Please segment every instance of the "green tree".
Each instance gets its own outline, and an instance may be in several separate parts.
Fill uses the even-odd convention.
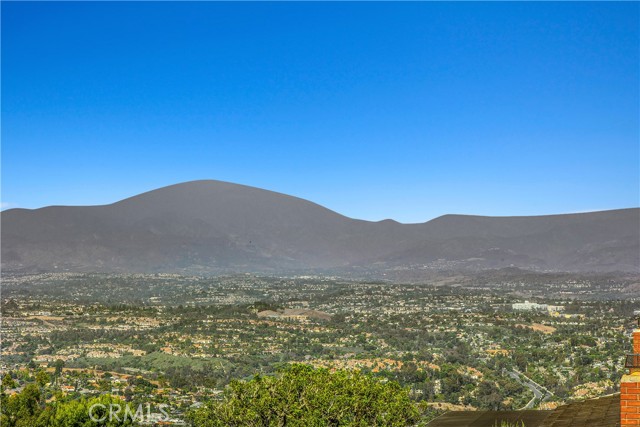
[[[136,424],[132,416],[136,414],[134,408],[130,407],[128,412],[124,402],[109,395],[102,395],[94,398],[75,400],[60,403],[56,408],[46,427],[111,427],[130,426]]]
[[[2,388],[4,389],[8,389],[15,388],[16,384],[11,375],[8,371],[2,378]]]
[[[61,374],[65,365],[65,363],[63,360],[59,359],[57,359],[54,363],[55,371],[54,375],[57,379]]]
[[[0,426],[5,427],[120,427],[136,425],[133,417],[136,413],[134,409],[130,407],[126,417],[127,410],[124,402],[109,395],[104,395],[89,399],[62,401],[58,400],[45,406],[44,399],[40,390],[36,384],[28,384],[22,392],[7,397],[4,393],[0,396],[2,400],[0,407]]]
[[[43,387],[47,385],[51,380],[49,374],[44,370],[40,370],[36,373],[35,380],[36,378],[36,383],[41,387]]]
[[[478,387],[477,396],[477,401],[480,407],[484,409],[497,410],[503,409],[502,398],[499,390],[494,382],[490,381],[481,381]]]
[[[310,427],[317,426],[356,426],[360,427],[383,426],[396,427],[412,425],[418,420],[419,414],[415,404],[409,399],[408,391],[394,381],[384,382],[371,376],[355,371],[340,370],[333,373],[325,369],[315,369],[306,365],[290,365],[273,376],[256,376],[249,381],[232,381],[225,391],[224,400],[206,405],[192,412],[190,418],[195,427],[272,426]]]
[[[39,387],[34,384],[29,384],[24,388],[22,392],[8,396],[2,395],[2,401],[0,407],[0,424],[4,427],[34,427],[38,425],[37,421],[42,409],[41,404],[43,399]]]

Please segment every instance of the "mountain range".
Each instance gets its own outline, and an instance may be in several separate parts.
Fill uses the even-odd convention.
[[[306,200],[258,188],[212,180],[203,180],[178,184],[151,191],[107,205],[95,206],[53,206],[36,209],[9,209],[1,213],[1,244],[2,266],[3,270],[46,271],[171,272],[186,273],[312,271],[363,269],[379,271],[395,269],[476,270],[512,267],[541,271],[590,272],[640,272],[640,208],[543,216],[491,217],[464,215],[445,215],[424,223],[402,224],[392,220],[373,222],[349,218]]]

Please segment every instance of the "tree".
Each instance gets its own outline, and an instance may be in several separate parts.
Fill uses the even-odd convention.
[[[483,381],[479,383],[477,395],[478,395],[477,400],[481,408],[489,409],[494,411],[504,409],[502,406],[502,398],[499,390],[494,382],[490,381]]]
[[[54,375],[57,379],[61,374],[65,365],[65,362],[61,359],[57,359],[54,363],[55,371]]]
[[[8,389],[15,388],[16,384],[11,375],[8,371],[2,378],[2,388],[4,389]]]
[[[102,395],[94,398],[86,399],[74,400],[62,403],[57,407],[47,426],[54,427],[111,427],[130,426],[134,424],[133,415],[135,415],[135,410],[130,407],[127,415],[124,402],[109,395]]]
[[[26,386],[22,392],[7,397],[2,393],[2,405],[0,405],[0,424],[4,427],[35,427],[39,416],[42,411],[41,405],[42,397],[39,387],[33,383]]]
[[[418,420],[419,414],[417,408],[409,398],[408,391],[393,381],[383,382],[371,376],[355,371],[340,370],[333,373],[325,369],[315,369],[306,365],[290,365],[273,376],[265,376],[257,375],[249,381],[232,381],[225,391],[224,400],[206,405],[190,413],[190,418],[195,427],[249,426],[280,426],[285,425],[293,427],[346,425],[363,427],[376,426],[400,427],[414,424]]]
[[[8,397],[3,394],[1,395],[2,401],[0,407],[0,426],[5,427],[115,427],[130,426],[134,424],[133,416],[135,413],[134,408],[129,408],[129,416],[125,417],[126,411],[124,402],[109,395],[104,395],[89,399],[62,401],[58,400],[45,406],[45,402],[39,387],[35,384],[29,384],[21,392]],[[110,409],[117,416],[109,416]]]
[[[37,383],[40,387],[43,387],[47,385],[51,380],[49,374],[44,370],[39,370],[36,374],[35,378]]]

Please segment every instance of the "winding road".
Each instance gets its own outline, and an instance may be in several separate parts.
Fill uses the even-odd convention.
[[[534,405],[537,400],[543,402],[549,398],[553,394],[542,386],[541,386],[515,369],[507,372],[508,375],[522,385],[527,387],[533,392],[534,396],[527,404],[526,406],[520,409],[533,409]],[[524,377],[524,380],[521,378]]]

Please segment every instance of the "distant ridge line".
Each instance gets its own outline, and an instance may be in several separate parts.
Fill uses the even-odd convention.
[[[35,271],[193,272],[197,273],[242,272],[313,271],[319,269],[381,272],[399,269],[421,271],[457,270],[472,271],[511,267],[541,271],[640,272],[640,208],[628,208],[596,212],[527,216],[488,216],[447,214],[422,223],[403,224],[393,220],[369,221],[350,218],[308,200],[254,187],[213,180],[199,180],[162,187],[106,205],[82,206],[50,206],[37,209],[8,209],[0,213],[1,225],[2,268]]]

